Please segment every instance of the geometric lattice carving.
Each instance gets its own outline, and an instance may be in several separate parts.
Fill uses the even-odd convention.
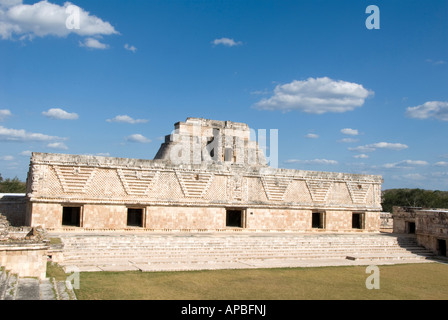
[[[177,178],[180,184],[185,197],[199,198],[203,197],[210,185],[213,179],[214,175],[210,173],[203,173],[180,171],[176,171]]]
[[[366,196],[368,193],[370,189],[371,184],[367,183],[351,182],[346,182],[349,191],[352,199],[353,203],[364,203],[366,200]]]
[[[313,201],[326,201],[329,191],[334,183],[331,181],[324,181],[314,180],[312,181],[306,181],[306,183],[310,192]]]
[[[229,177],[230,181],[230,190],[231,200],[236,201],[241,201],[247,199],[247,193],[246,180],[247,179],[242,176],[237,174]]]
[[[54,166],[54,169],[59,180],[63,188],[64,192],[69,193],[85,193],[88,187],[94,176],[96,169],[91,167],[64,166]]]
[[[286,191],[292,180],[292,177],[288,178],[283,178],[271,176],[262,176],[262,182],[267,196],[269,200],[278,201],[282,201],[286,192]]]
[[[159,175],[158,171],[142,170],[121,169],[117,169],[118,174],[127,194],[132,195],[146,195],[152,187],[157,179],[158,175]]]

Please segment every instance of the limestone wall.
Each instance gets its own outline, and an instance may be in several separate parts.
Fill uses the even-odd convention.
[[[447,250],[445,253],[440,252],[439,244],[439,240],[443,240],[448,243],[448,210],[444,209],[435,209],[433,210],[418,210],[416,218],[416,227],[417,239],[419,244],[424,246],[432,251],[437,254],[447,256],[448,254]]]
[[[25,217],[26,209],[26,199],[25,194],[0,194],[0,214],[6,217],[11,225],[16,226],[21,226],[25,225],[26,221],[26,215]]]
[[[42,280],[46,278],[47,252],[48,247],[43,244],[13,244],[15,243],[4,244],[0,243],[0,266],[4,267],[7,270],[17,274],[21,277],[36,277]]]
[[[148,227],[152,225],[171,229],[176,223],[183,228],[222,228],[225,209],[234,207],[257,210],[257,214],[247,215],[247,227],[273,229],[307,229],[312,210],[326,210],[328,217],[328,229],[351,229],[351,212],[365,213],[365,229],[378,231],[382,178],[378,176],[282,169],[221,163],[213,163],[174,165],[165,161],[33,153],[28,180],[28,195],[30,202],[27,212],[33,226],[41,225],[47,228],[61,227],[62,207],[67,206],[82,206],[82,228],[122,228],[126,223],[126,210],[131,206],[145,209],[145,222]]]
[[[403,207],[394,206],[392,216],[393,214],[393,232],[396,233],[406,233],[408,232],[407,227],[407,223],[410,222],[415,223],[416,212],[414,211],[419,209],[421,208]]]
[[[387,212],[381,212],[380,215],[380,227],[382,230],[389,231],[389,230],[392,231],[393,229],[393,216],[391,213]]]
[[[157,229],[172,229],[176,230],[183,229],[191,229],[196,230],[205,229],[209,230],[225,228],[226,211],[222,208],[212,208],[204,207],[200,208],[190,207],[154,207],[147,207],[146,224],[146,228]]]

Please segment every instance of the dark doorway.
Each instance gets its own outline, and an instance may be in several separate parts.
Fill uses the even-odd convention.
[[[362,229],[363,227],[363,214],[361,213],[353,213],[352,216],[352,228],[355,229]]]
[[[143,227],[143,209],[139,208],[128,208],[127,217],[127,226],[136,227]]]
[[[407,222],[407,231],[408,231],[407,233],[411,234],[415,234],[416,226],[415,227],[415,222]]]
[[[62,220],[62,225],[65,226],[69,226],[80,227],[81,207],[63,207]]]
[[[446,257],[447,255],[446,240],[438,239],[438,255]]]
[[[242,210],[226,210],[226,226],[229,227],[243,227],[242,224]]]
[[[312,228],[316,228],[323,229],[324,227],[324,213],[320,212],[313,212],[312,215]]]

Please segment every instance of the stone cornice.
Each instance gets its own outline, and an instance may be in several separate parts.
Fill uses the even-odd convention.
[[[217,175],[223,175],[228,176],[239,175],[247,177],[253,177],[272,176],[278,178],[287,178],[295,180],[313,181],[354,182],[376,184],[380,184],[384,181],[381,176],[332,172],[326,172],[286,169],[282,169],[260,166],[252,166],[233,164],[223,162],[217,163],[187,164],[175,164],[162,160],[150,160],[119,158],[96,156],[41,153],[33,153],[31,160],[30,166],[37,165],[44,165],[67,166],[86,167],[112,169],[121,169],[166,171],[208,172]]]

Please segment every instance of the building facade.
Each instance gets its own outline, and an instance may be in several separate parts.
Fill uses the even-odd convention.
[[[54,229],[120,230],[133,229],[164,231],[190,231],[261,230],[316,231],[378,231],[380,227],[382,177],[378,176],[272,168],[267,165],[266,158],[256,142],[250,140],[250,129],[246,124],[227,121],[217,121],[189,117],[185,122],[176,123],[174,132],[167,136],[154,160],[148,160],[76,155],[32,153],[27,182],[27,204],[26,221],[28,225]]]
[[[419,244],[429,249],[434,253],[441,256],[448,256],[447,246],[448,236],[448,209],[433,209],[413,207],[401,207],[395,206],[393,209],[393,228],[395,233],[400,233],[415,234]]]

